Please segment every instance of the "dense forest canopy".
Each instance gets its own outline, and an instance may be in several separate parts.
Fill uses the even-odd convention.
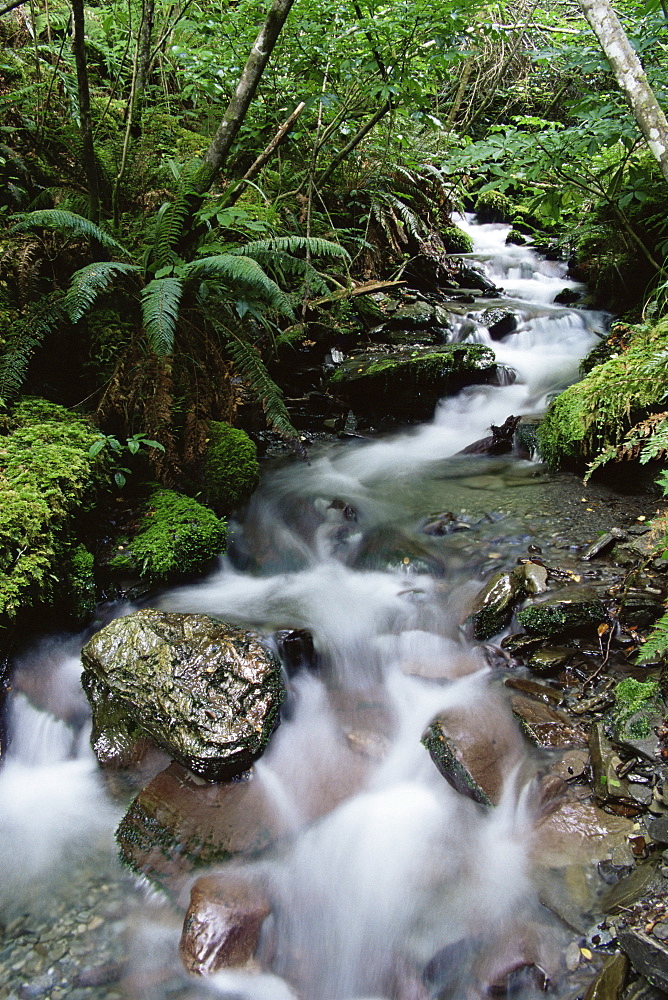
[[[294,428],[266,364],[278,344],[308,338],[313,319],[335,323],[360,302],[346,294],[356,281],[399,278],[422,238],[451,226],[453,213],[483,200],[493,215],[572,260],[606,305],[659,319],[666,305],[666,181],[582,10],[602,3],[399,0],[389,3],[300,0],[165,3],[151,0],[6,4],[0,21],[3,43],[0,71],[2,202],[2,300],[4,352],[0,366],[0,396],[6,405],[27,388],[96,412],[101,428],[116,433],[144,433],[164,443],[156,461],[163,480],[192,465],[202,453],[206,419],[231,416],[236,405],[235,371],[262,402],[270,425],[289,438]],[[662,1],[616,3],[625,36],[642,61],[652,95],[665,104],[667,19]]]

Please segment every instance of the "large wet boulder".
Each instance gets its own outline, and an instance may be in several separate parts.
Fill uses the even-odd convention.
[[[390,412],[398,418],[411,419],[427,419],[431,417],[440,398],[467,385],[493,381],[496,375],[495,355],[489,347],[478,344],[449,344],[436,347],[384,351],[374,350],[356,355],[342,363],[330,378],[331,389],[362,413],[383,413]]]
[[[138,738],[147,737],[189,770],[209,781],[225,780],[246,770],[262,753],[277,723],[284,690],[278,661],[255,634],[204,615],[184,615],[144,609],[112,622],[94,636],[81,651],[84,669],[82,683],[93,709],[92,744],[101,763],[121,762]]]

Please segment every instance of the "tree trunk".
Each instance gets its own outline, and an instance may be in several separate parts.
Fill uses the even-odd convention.
[[[241,127],[260,80],[293,4],[295,0],[273,0],[265,21],[256,39],[233,96],[229,103],[222,121],[203,158],[202,165],[195,179],[195,186],[200,194],[204,194],[211,187],[216,175],[224,165],[232,145]]]
[[[100,209],[99,198],[99,186],[91,123],[89,85],[88,81],[85,36],[84,9],[83,0],[72,0],[73,20],[73,45],[76,65],[79,106],[80,128],[82,143],[82,159],[87,181],[90,217],[93,222],[99,222]]]
[[[606,0],[579,0],[580,7],[596,36],[630,108],[641,132],[660,167],[664,179],[668,182],[668,122],[654,95],[637,55],[630,43],[610,3]]]

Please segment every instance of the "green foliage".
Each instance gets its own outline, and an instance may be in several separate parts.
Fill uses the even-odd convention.
[[[46,337],[57,329],[66,318],[65,308],[60,293],[54,293],[29,306],[25,314],[14,321],[0,358],[0,400],[7,404],[13,402],[20,392],[25,381],[30,363],[34,354],[42,345]]]
[[[67,554],[66,567],[67,585],[65,589],[65,598],[70,605],[72,617],[77,624],[82,625],[89,621],[95,612],[96,602],[96,584],[94,572],[94,555],[84,545],[80,544]]]
[[[127,263],[113,261],[93,263],[78,270],[72,277],[69,289],[64,300],[64,304],[72,321],[76,322],[91,310],[98,296],[107,290],[118,277],[133,273],[138,273],[140,269],[135,265]]]
[[[228,513],[247,500],[258,484],[259,470],[255,445],[245,432],[222,422],[212,421],[209,426],[209,441],[205,457],[203,473],[205,490],[208,503],[219,515]]]
[[[225,549],[226,524],[210,510],[191,498],[170,490],[160,489],[153,492],[144,508],[138,532],[125,549],[111,560],[110,567],[117,572],[135,572],[150,581],[161,582],[202,570],[210,560]]]
[[[119,464],[127,451],[127,460],[139,453],[142,448],[147,449],[154,448],[164,453],[165,449],[161,443],[148,438],[142,433],[137,433],[122,442],[114,435],[106,434],[100,434],[90,447],[88,453],[90,458],[94,458],[106,449],[111,455],[109,463],[115,484],[119,489],[125,487],[127,476],[132,470]]]
[[[141,293],[141,306],[143,326],[148,342],[155,353],[160,356],[170,355],[174,351],[177,324],[179,316],[179,308],[184,290],[183,281],[177,277],[163,276],[149,282]]]
[[[668,610],[656,623],[652,631],[642,646],[637,659],[638,663],[643,664],[652,662],[656,660],[665,658],[668,654]]]
[[[10,414],[9,433],[0,440],[0,489],[2,496],[0,507],[0,618],[14,618],[22,608],[39,603],[47,603],[59,596],[64,577],[62,551],[74,532],[74,518],[92,506],[106,476],[103,460],[90,458],[89,451],[97,433],[88,422],[51,403],[42,400],[23,399]]]
[[[640,417],[663,408],[668,391],[668,320],[651,327],[637,327],[626,349],[590,371],[582,381],[571,386],[558,396],[550,406],[539,427],[538,438],[540,452],[544,460],[554,469],[563,461],[580,462],[593,459],[603,451],[606,457],[597,461],[597,467],[614,455],[610,448],[616,448]]]
[[[290,420],[289,414],[283,398],[283,393],[269,375],[258,351],[243,336],[235,336],[233,332],[233,324],[228,320],[226,327],[222,329],[223,335],[228,337],[227,346],[236,368],[261,404],[268,426],[286,440],[295,442],[298,437],[297,433]]]
[[[45,209],[40,211],[35,211],[16,217],[9,231],[12,234],[34,229],[50,229],[95,242],[106,248],[122,255],[126,255],[126,251],[122,245],[98,226],[82,216],[74,213],[57,209]]]

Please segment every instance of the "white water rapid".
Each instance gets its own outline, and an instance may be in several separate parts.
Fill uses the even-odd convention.
[[[452,456],[512,415],[539,413],[553,394],[576,378],[578,361],[594,344],[605,317],[552,304],[556,293],[567,286],[563,265],[544,261],[528,248],[505,246],[507,227],[464,222],[489,277],[506,291],[503,300],[482,300],[461,319],[461,336],[493,346],[499,361],[518,374],[513,384],[469,388],[441,402],[431,423],[376,440],[323,445],[308,465],[291,462],[268,471],[218,570],[203,582],[164,593],[157,603],[165,610],[209,613],[270,635],[275,629],[306,628],[313,634],[320,663],[317,673],[302,672],[290,681],[289,710],[254,774],[286,832],[275,849],[258,859],[233,864],[263,886],[273,906],[261,947],[266,969],[220,973],[205,983],[178,972],[179,916],[153,893],[142,893],[114,867],[113,829],[126,807],[107,792],[87,743],[87,716],[74,640],[46,640],[23,654],[9,701],[9,750],[0,772],[0,922],[30,921],[44,893],[68,899],[75,884],[72,925],[91,928],[96,921],[81,871],[123,887],[112,918],[127,964],[110,986],[77,986],[75,974],[29,996],[72,996],[79,1000],[189,1000],[212,995],[245,1000],[426,1000],[437,997],[468,1000],[494,992],[514,974],[512,989],[530,998],[540,991],[535,969],[557,985],[570,931],[540,903],[539,885],[546,869],[536,837],[539,807],[531,779],[542,763],[520,738],[506,699],[480,647],[464,639],[460,624],[485,573],[524,552],[540,510],[536,496],[546,478],[528,459]],[[440,775],[420,739],[430,720],[445,709],[461,720],[465,730],[497,740],[505,778],[499,804],[488,811],[455,791]],[[439,574],[388,567],[382,562],[396,535],[430,546],[420,527],[430,516],[452,510],[466,528],[428,549],[443,565]],[[496,344],[477,316],[493,305],[519,316],[518,331]],[[506,530],[505,491],[521,498]],[[50,972],[26,972],[26,984]],[[0,970],[13,965],[0,949]]]

